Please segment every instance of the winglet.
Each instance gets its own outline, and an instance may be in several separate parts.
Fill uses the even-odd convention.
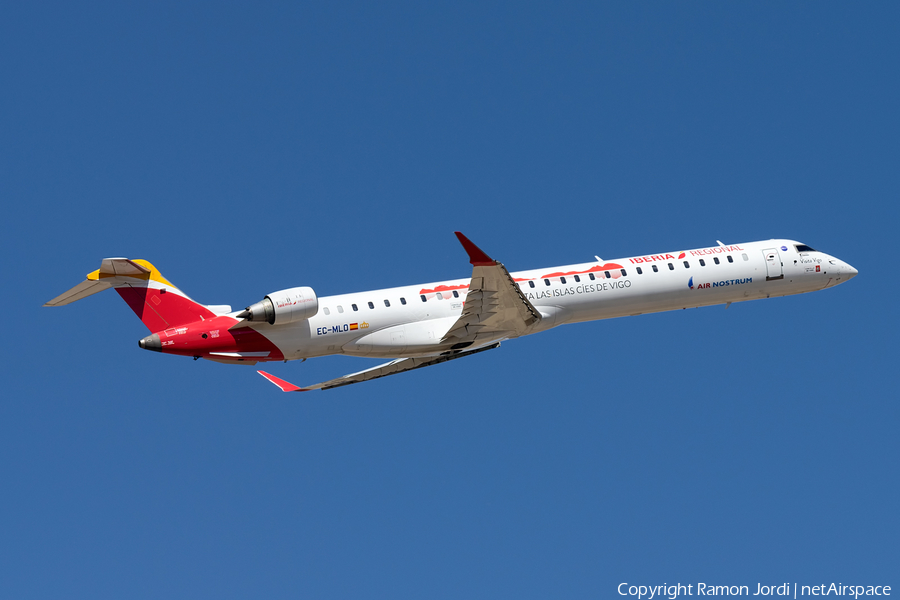
[[[494,266],[498,263],[488,256],[479,248],[465,236],[460,232],[455,232],[455,234],[466,251],[469,255],[470,263],[474,266]]]
[[[297,386],[263,371],[259,370],[258,373],[285,392],[301,391],[311,391]]]

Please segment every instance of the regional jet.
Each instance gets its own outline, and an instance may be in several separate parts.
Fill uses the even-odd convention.
[[[43,306],[62,306],[113,287],[152,333],[138,342],[143,349],[230,364],[254,365],[261,362],[288,361],[338,354],[393,359],[376,367],[313,385],[297,386],[263,371],[258,373],[286,392],[329,389],[433,365],[497,348],[502,342],[572,323],[722,304],[798,294],[832,287],[857,276],[857,270],[839,259],[795,241],[783,239],[725,245],[607,260],[510,273],[462,234],[456,233],[472,265],[472,277],[410,286],[320,297],[309,287],[296,287],[267,294],[264,299],[237,312],[227,305],[202,305],[192,300],[144,259],[108,258],[81,283]]]

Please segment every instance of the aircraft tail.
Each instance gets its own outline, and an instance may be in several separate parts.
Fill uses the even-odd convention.
[[[100,269],[88,274],[85,281],[43,305],[46,306],[63,306],[113,287],[152,333],[231,312],[230,306],[204,306],[192,300],[162,276],[160,272],[148,261],[139,259],[107,258],[102,261]]]

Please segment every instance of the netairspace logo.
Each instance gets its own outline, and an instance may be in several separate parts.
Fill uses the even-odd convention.
[[[839,583],[812,585],[802,585],[786,583],[769,585],[757,583],[753,592],[748,585],[711,585],[707,583],[662,585],[651,586],[639,585],[630,585],[626,582],[619,584],[617,589],[620,596],[633,596],[639,599],[653,600],[655,598],[667,598],[673,600],[681,596],[776,596],[797,598],[801,596],[840,596],[857,598],[867,596],[891,596],[891,586],[875,585],[846,585]]]

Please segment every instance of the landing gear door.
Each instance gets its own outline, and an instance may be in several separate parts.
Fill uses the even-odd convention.
[[[783,279],[783,265],[778,250],[774,248],[762,250],[766,262],[767,274],[766,281],[779,279]]]

